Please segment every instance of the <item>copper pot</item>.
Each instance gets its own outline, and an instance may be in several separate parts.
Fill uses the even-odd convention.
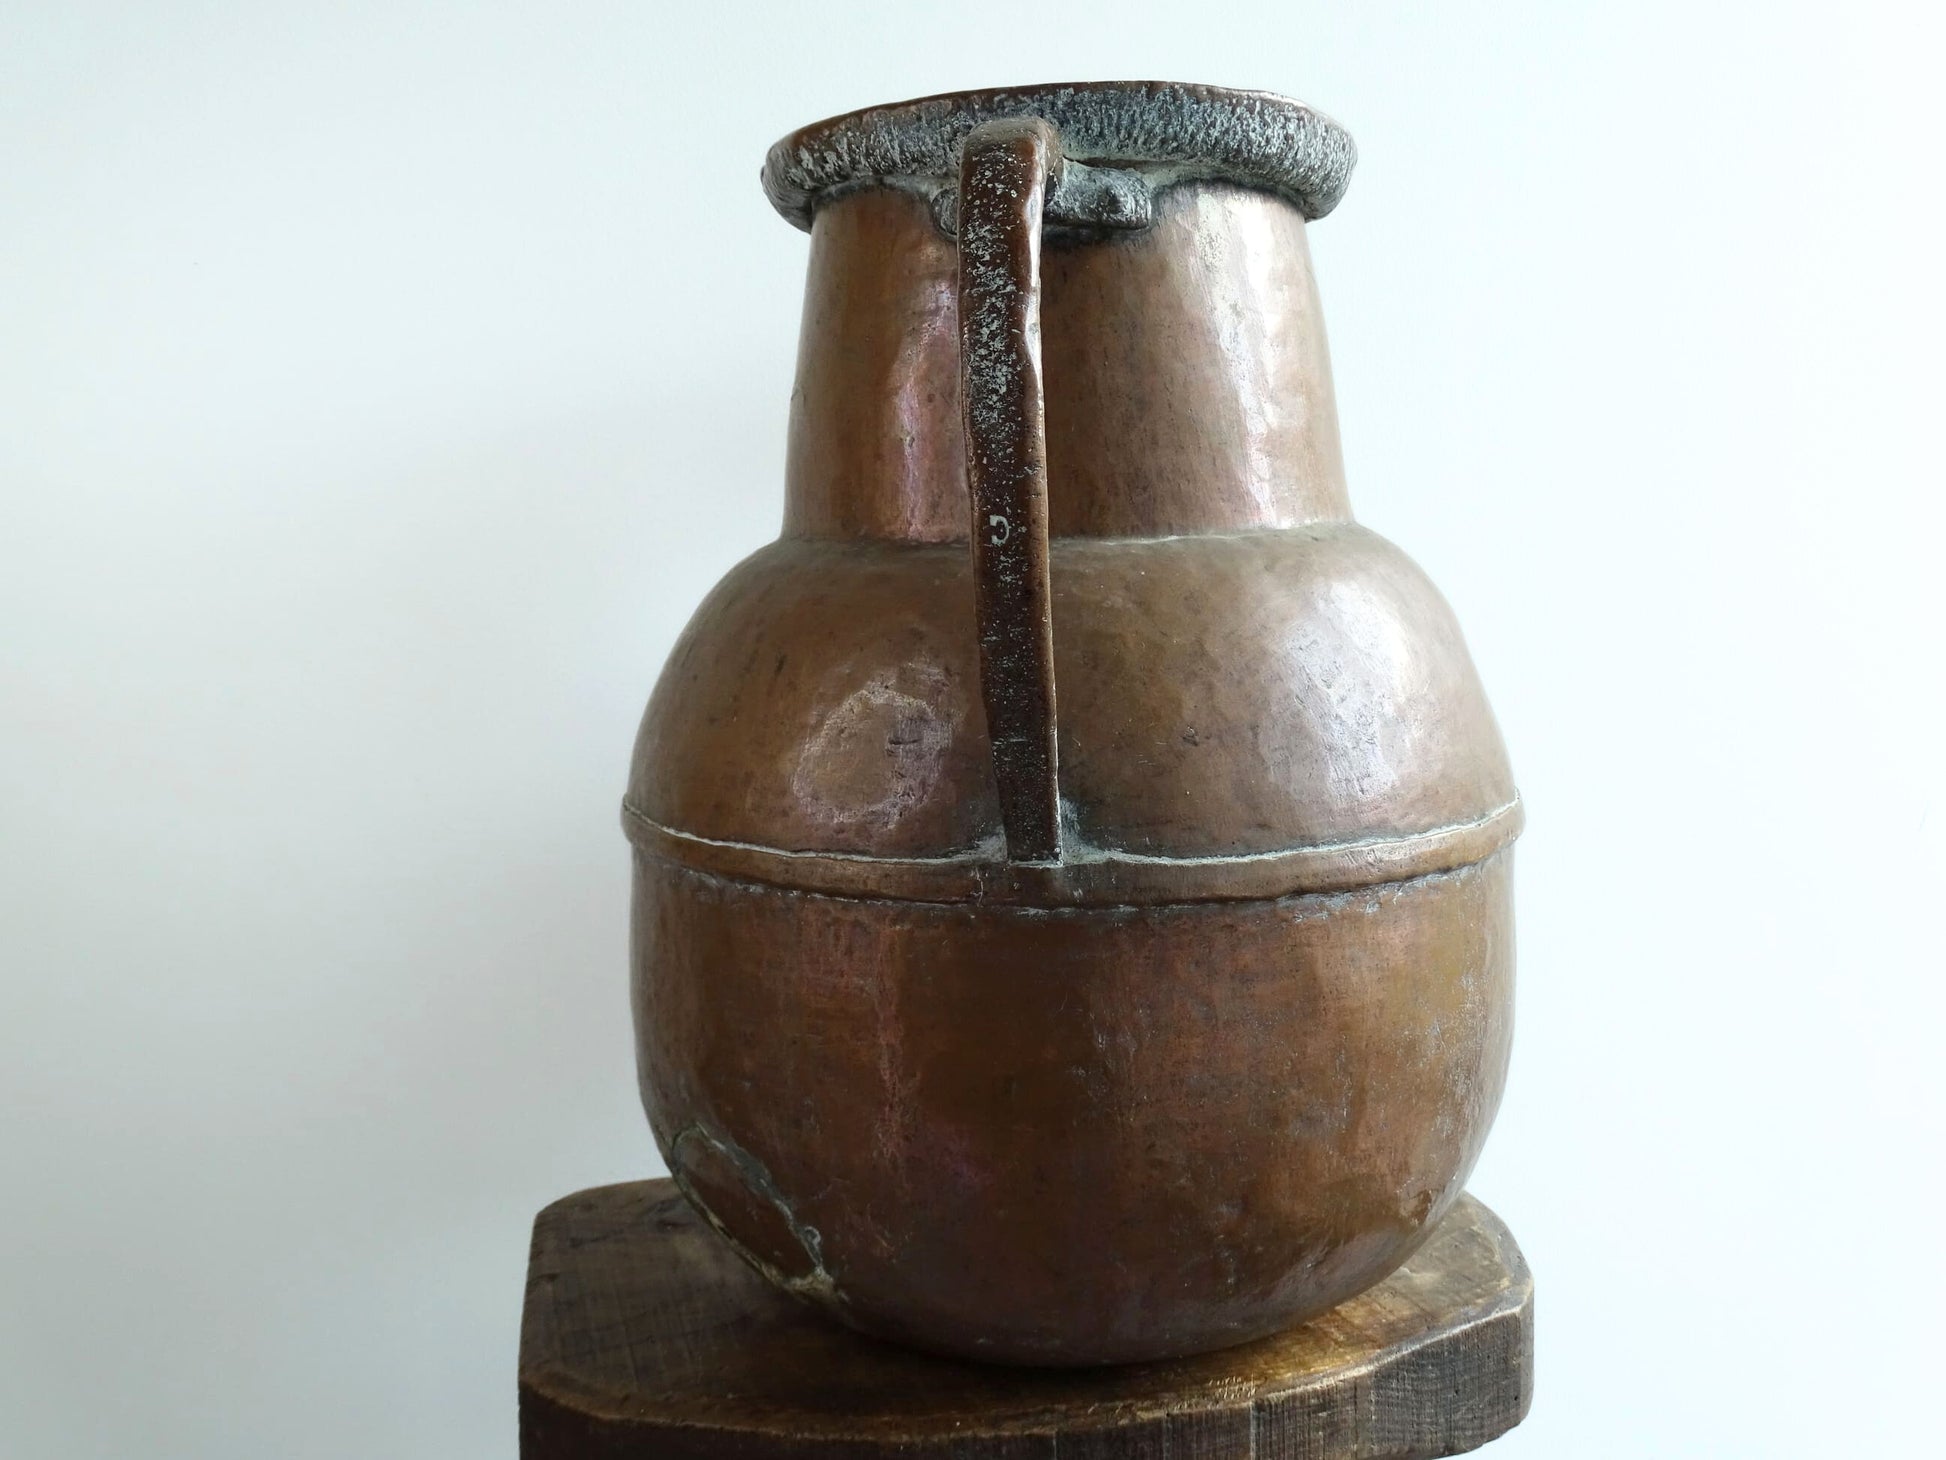
[[[634,1004],[644,1105],[670,1169],[701,1213],[772,1281],[870,1333],[957,1355],[1033,1364],[1088,1364],[1176,1356],[1250,1339],[1330,1308],[1400,1265],[1460,1192],[1500,1098],[1512,1025],[1511,847],[1521,812],[1500,737],[1449,607],[1405,554],[1351,520],[1306,226],[1339,200],[1354,158],[1347,134],[1320,114],[1275,96],[1169,84],[1106,84],[961,94],[856,113],[801,130],[772,149],[763,176],[773,202],[812,237],[780,539],[735,567],[698,610],[670,658],[641,728],[623,817],[634,848]]]

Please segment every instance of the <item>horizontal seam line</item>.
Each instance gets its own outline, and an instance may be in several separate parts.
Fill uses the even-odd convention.
[[[1519,796],[1478,818],[1401,836],[1301,846],[1261,852],[1196,856],[1174,856],[1089,848],[1064,858],[1063,865],[1074,866],[1109,863],[1155,866],[1245,866],[1309,855],[1325,855],[1404,847],[1468,832],[1488,829],[1522,808]],[[878,867],[978,867],[1007,865],[1004,855],[996,856],[979,849],[929,857],[910,856],[898,857],[831,850],[790,849],[731,839],[714,838],[664,825],[623,801],[623,815],[648,828],[680,840],[721,848],[792,859],[849,862]]]

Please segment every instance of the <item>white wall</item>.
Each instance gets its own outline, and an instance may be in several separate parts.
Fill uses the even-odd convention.
[[[17,1457],[512,1456],[515,1330],[530,1213],[562,1191],[657,1169],[634,1093],[625,996],[625,858],[615,812],[638,708],[686,612],[728,564],[773,534],[804,239],[771,215],[754,182],[763,147],[798,122],[935,88],[1149,74],[1283,90],[1338,115],[1365,156],[1345,206],[1314,231],[1359,513],[1420,558],[1456,605],[1501,714],[1531,812],[1520,861],[1521,1026],[1510,1094],[1474,1189],[1507,1216],[1539,1273],[1539,1401],[1504,1456],[1919,1454],[1941,1306],[1942,737],[1938,21],[1853,5],[1212,3],[537,5],[14,4],[0,18],[0,1171],[0,1453]]]

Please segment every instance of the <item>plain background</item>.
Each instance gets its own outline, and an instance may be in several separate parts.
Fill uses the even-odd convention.
[[[1472,1188],[1508,1218],[1539,1274],[1538,1402],[1500,1456],[1811,1456],[1924,1451],[1940,1353],[1942,1156],[1942,386],[1939,21],[1866,5],[1208,3],[544,5],[14,4],[0,23],[0,1452],[10,1457],[512,1456],[516,1323],[531,1212],[567,1190],[659,1170],[636,1100],[625,996],[626,863],[616,809],[639,708],[687,612],[729,564],[774,534],[805,240],[769,213],[754,179],[763,148],[793,125],[854,106],[968,84],[1154,75],[1287,91],[1339,116],[1364,155],[1346,204],[1313,230],[1358,513],[1421,560],[1455,605],[1500,714],[1531,814],[1520,855],[1521,1022],[1508,1100]]]

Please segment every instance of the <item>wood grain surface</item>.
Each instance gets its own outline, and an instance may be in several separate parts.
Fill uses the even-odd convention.
[[[582,1460],[911,1456],[1029,1460],[1084,1457],[1275,1457],[1280,1460],[1439,1456],[1470,1451],[1506,1432],[1526,1414],[1532,1389],[1532,1280],[1510,1233],[1484,1205],[1464,1197],[1394,1276],[1320,1318],[1279,1336],[1192,1359],[1100,1369],[1030,1370],[937,1359],[858,1336],[772,1289],[692,1212],[669,1180],[594,1188],[543,1209],[535,1223],[519,1361],[522,1460]]]

